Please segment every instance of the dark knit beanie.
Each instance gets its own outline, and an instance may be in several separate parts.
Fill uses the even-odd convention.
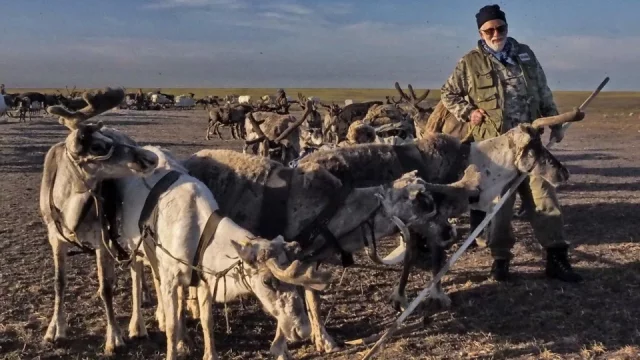
[[[499,5],[493,4],[495,5],[489,5],[482,7],[476,15],[478,29],[480,29],[483,24],[488,21],[498,19],[502,20],[506,23],[505,13],[500,9]]]

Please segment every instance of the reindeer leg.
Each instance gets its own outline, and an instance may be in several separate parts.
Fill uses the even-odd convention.
[[[199,307],[200,321],[202,325],[203,333],[204,351],[203,360],[217,360],[218,358],[215,348],[215,343],[213,335],[214,324],[214,320],[212,312],[212,294],[207,285],[201,284],[196,288],[194,289],[197,295],[198,307]],[[190,293],[192,288],[190,286]]]
[[[210,140],[210,137],[212,129],[214,128],[217,123],[212,121],[212,120],[210,117],[209,120],[207,127],[207,132],[205,138],[206,140]]]
[[[189,286],[188,290],[188,297],[186,300],[187,305],[187,309],[193,319],[199,319],[200,317],[199,309],[198,292],[198,288]]]
[[[144,264],[143,264],[141,269],[142,269],[140,274],[142,290],[142,307],[147,307],[152,305],[152,301],[151,290],[148,284],[145,280],[144,271]]]
[[[176,334],[175,336],[177,340],[177,350],[179,354],[184,355],[189,353],[189,347],[187,346],[186,339],[187,334],[186,331],[186,320],[184,314],[184,286],[179,285],[176,290],[178,299],[177,306],[177,319]]]
[[[162,300],[162,295],[160,285],[160,277],[154,269],[153,276],[153,286],[156,290],[156,294],[158,298],[158,305],[156,308],[156,320],[158,323],[158,329],[163,332],[166,332],[167,329],[166,324],[164,310],[164,300]]]
[[[134,261],[131,266],[132,290],[132,313],[129,325],[129,338],[144,337],[148,337],[148,335],[143,317],[141,314],[142,296],[141,292],[143,280],[143,265],[142,261]]]
[[[116,349],[125,345],[116,322],[113,305],[113,288],[115,281],[115,265],[103,247],[96,250],[97,266],[97,270],[99,282],[99,292],[106,310],[107,320],[107,326],[105,350],[106,355],[113,355]]]
[[[277,327],[276,334],[270,348],[270,353],[278,360],[288,360],[293,359],[289,353],[287,347],[287,343],[286,338],[279,327]]]
[[[177,289],[178,285],[172,280],[174,276],[162,276],[160,283],[161,290],[160,294],[164,307],[166,326],[166,339],[167,343],[166,360],[177,360],[177,350],[178,316],[178,296]]]
[[[441,285],[442,285],[440,280],[436,285],[433,292],[429,294],[427,301],[427,305],[434,304],[438,307],[443,308],[449,308],[451,305],[451,300],[447,294],[443,290]],[[445,249],[441,246],[435,243],[431,243],[430,248],[431,248],[432,268],[432,278],[436,276],[444,266],[446,256]]]
[[[64,305],[64,296],[66,283],[65,262],[67,245],[56,237],[50,229],[49,234],[49,241],[52,248],[54,263],[55,298],[54,303],[54,309],[52,317],[44,338],[45,341],[50,342],[58,341],[66,338],[66,323]]]
[[[235,125],[236,124],[232,124],[230,128],[231,130],[231,135],[233,139],[238,139],[237,133],[237,129]]]
[[[414,256],[416,249],[416,243],[413,239],[416,237],[411,235],[411,239],[404,239],[408,242],[406,245],[406,251],[403,264],[403,268],[399,282],[390,298],[391,305],[395,310],[400,312],[408,306],[408,303],[405,292],[406,287],[415,256]]]
[[[320,319],[320,299],[318,294],[314,291],[305,289],[305,296],[312,329],[311,338],[315,345],[316,351],[320,352],[324,351],[328,353],[339,350],[339,348],[331,336],[326,331]]]
[[[165,332],[166,328],[165,325],[165,321],[164,302],[163,302],[160,284],[161,284],[159,271],[157,259],[154,253],[150,248],[147,242],[143,242],[143,246],[145,254],[147,254],[146,258],[152,271],[152,276],[155,290],[157,298],[157,305],[155,315],[156,319],[158,323],[158,327],[160,331]]]
[[[220,129],[221,125],[222,124],[218,122],[217,124],[216,122],[216,133],[217,133],[220,140],[224,140],[223,136],[222,135]]]

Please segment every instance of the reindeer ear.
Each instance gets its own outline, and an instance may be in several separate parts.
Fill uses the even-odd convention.
[[[414,200],[416,199],[426,191],[425,187],[423,185],[419,184],[409,184],[407,187],[408,191],[408,195],[410,200]]]
[[[244,262],[251,264],[255,263],[257,259],[258,251],[257,246],[250,241],[246,239],[239,241],[231,240],[231,243],[239,256]]]

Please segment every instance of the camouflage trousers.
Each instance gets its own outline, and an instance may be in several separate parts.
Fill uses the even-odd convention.
[[[530,210],[528,220],[533,228],[534,236],[543,248],[565,246],[569,245],[565,238],[563,217],[554,187],[541,177],[537,176],[530,176],[521,183],[519,190],[524,207]],[[511,250],[516,241],[511,223],[516,198],[514,193],[504,204],[487,227],[488,233],[488,246],[494,259],[512,259]]]

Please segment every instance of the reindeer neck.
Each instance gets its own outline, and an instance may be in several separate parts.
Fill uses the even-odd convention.
[[[80,164],[75,161],[65,150],[64,154],[59,159],[58,169],[59,174],[66,174],[62,179],[58,174],[56,181],[64,181],[66,186],[71,188],[69,190],[74,193],[79,193],[91,191],[95,191],[101,179],[89,175],[82,169]]]
[[[487,211],[491,208],[494,201],[511,181],[519,174],[514,162],[515,155],[513,146],[511,145],[508,137],[503,135],[498,137],[471,144],[469,158],[469,162],[477,166],[482,175],[480,185],[481,194],[478,204],[471,204],[471,208],[478,209]]]
[[[48,203],[51,208],[47,210],[60,215],[53,215],[56,225],[63,236],[67,237],[72,236],[77,231],[81,240],[91,242],[93,238],[84,236],[84,232],[91,229],[99,225],[93,207],[88,207],[88,202],[92,202],[92,193],[96,190],[98,179],[89,179],[85,173],[76,167],[77,166],[67,154],[62,153],[57,159],[57,168],[48,194],[42,194],[50,198]]]
[[[367,223],[368,221],[373,227],[374,238],[379,238],[390,234],[393,230],[393,224],[385,213],[380,201],[375,195],[377,193],[382,193],[386,198],[388,190],[381,186],[377,186],[366,188],[357,188],[352,191],[341,208],[334,216],[332,220],[329,224],[329,229],[339,241],[341,247],[346,251],[353,253],[365,247],[363,234],[367,236],[367,240],[371,242],[371,230]]]
[[[220,222],[209,247],[205,251],[203,261],[203,265],[214,272],[218,273],[227,269],[239,260],[238,254],[232,245],[231,240],[240,241],[245,239],[255,237],[251,233],[238,225],[228,217],[224,217]],[[242,267],[237,267],[228,272],[225,276],[218,281],[218,287],[215,302],[225,302],[224,285],[226,279],[226,301],[230,301],[237,297],[246,294],[252,292],[246,286],[239,272],[249,270],[249,265],[243,262]],[[257,271],[251,268],[251,274],[245,276],[248,283],[251,276],[257,276]],[[215,277],[211,276],[209,281],[212,287],[215,283]]]

